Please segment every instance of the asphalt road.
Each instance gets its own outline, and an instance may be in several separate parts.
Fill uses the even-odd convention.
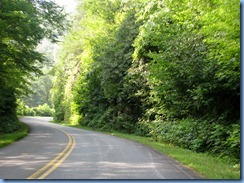
[[[119,179],[201,179],[201,176],[192,170],[180,164],[172,159],[149,148],[141,144],[124,139],[100,133],[57,125],[48,122],[51,118],[29,117],[23,117],[21,120],[29,125],[31,129],[29,135],[21,140],[10,145],[4,148],[0,149],[0,179],[24,179],[28,178],[33,179]]]

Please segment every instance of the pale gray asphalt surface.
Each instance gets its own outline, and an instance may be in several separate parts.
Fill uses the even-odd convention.
[[[24,179],[33,174],[58,155],[65,147],[68,141],[67,137],[63,132],[50,127],[61,129],[72,135],[76,140],[76,146],[70,155],[59,167],[46,177],[48,179],[201,179],[202,177],[192,170],[186,167],[181,165],[172,159],[153,150],[141,144],[124,139],[100,133],[84,130],[61,126],[56,124],[48,123],[49,118],[35,118],[25,117],[20,119],[31,126],[30,134],[21,140],[7,147],[0,149],[0,179]]]

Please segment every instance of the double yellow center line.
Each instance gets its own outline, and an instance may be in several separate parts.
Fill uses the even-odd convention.
[[[69,140],[65,148],[60,154],[47,164],[39,170],[30,176],[26,178],[29,179],[42,179],[46,178],[49,174],[53,172],[56,168],[62,164],[64,160],[68,157],[74,148],[76,144],[76,141],[74,137],[62,130],[58,129],[59,130],[66,134]]]

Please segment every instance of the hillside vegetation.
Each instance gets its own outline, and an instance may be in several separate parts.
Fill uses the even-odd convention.
[[[213,1],[185,0],[178,1],[138,0],[129,1],[113,0],[82,0],[79,5],[77,14],[74,18],[73,24],[64,40],[58,62],[54,70],[55,78],[53,82],[52,99],[55,111],[54,116],[55,121],[64,121],[103,130],[114,130],[126,133],[133,133],[152,138],[156,140],[169,143],[198,152],[206,152],[227,158],[234,162],[239,162],[240,158],[240,3],[236,0]]]

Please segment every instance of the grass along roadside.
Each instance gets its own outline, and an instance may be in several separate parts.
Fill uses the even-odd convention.
[[[131,134],[126,134],[118,132],[108,132],[99,130],[95,130],[91,128],[78,125],[74,125],[63,123],[60,125],[63,125],[93,131],[101,132],[115,136],[135,141],[143,144],[157,151],[167,155],[173,158],[178,161],[182,164],[188,167],[193,169],[203,176],[203,178],[210,179],[240,179],[240,164],[236,165],[220,158],[203,153],[197,153],[190,150],[185,149],[181,148],[168,144],[156,142],[149,138],[135,135]]]
[[[14,142],[24,137],[28,134],[29,130],[29,127],[24,123],[20,122],[20,128],[16,131],[12,133],[2,134],[0,134],[0,148],[1,148],[13,143]]]

